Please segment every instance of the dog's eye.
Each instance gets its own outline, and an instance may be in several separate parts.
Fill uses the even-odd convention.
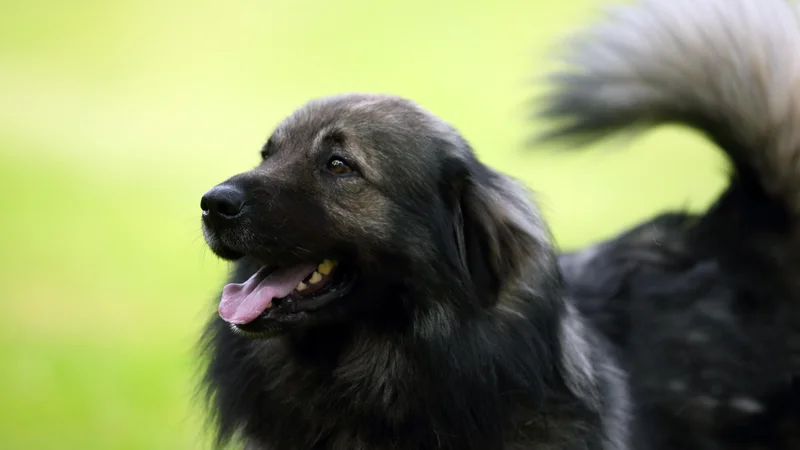
[[[352,173],[353,169],[342,159],[338,157],[333,157],[327,162],[326,169],[332,173],[338,175],[342,175]]]
[[[262,148],[260,152],[261,160],[265,160],[270,157],[273,152],[274,154],[274,149],[275,145],[273,136],[270,136],[269,138]]]

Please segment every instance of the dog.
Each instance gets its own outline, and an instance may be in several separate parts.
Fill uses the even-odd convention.
[[[683,125],[699,132],[722,149],[732,168],[729,184],[714,203],[702,213],[667,212],[607,240],[558,257],[569,297],[618,349],[629,378],[634,409],[633,444],[636,448],[699,450],[800,448],[800,259],[800,18],[797,7],[782,0],[643,0],[634,5],[618,6],[602,19],[568,37],[560,59],[567,67],[550,73],[551,88],[536,113],[550,123],[538,142],[560,142],[570,149],[617,135],[641,132],[663,124]]]
[[[408,99],[390,95],[352,93],[311,100],[279,124],[261,150],[262,161],[253,169],[234,176],[209,190],[201,199],[203,232],[210,249],[221,258],[235,262],[229,283],[223,288],[217,312],[207,325],[204,341],[207,358],[203,383],[219,447],[232,442],[252,450],[366,449],[519,450],[625,450],[629,448],[628,385],[609,344],[563,296],[562,280],[549,232],[525,186],[481,163],[463,137],[451,126]]]

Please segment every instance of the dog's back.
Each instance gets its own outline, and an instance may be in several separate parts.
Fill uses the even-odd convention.
[[[703,133],[726,153],[733,167],[729,186],[705,214],[669,213],[634,228],[609,241],[560,258],[571,295],[623,351],[630,373],[643,445],[669,449],[797,448],[800,426],[794,400],[799,398],[791,382],[800,371],[800,348],[798,216],[800,209],[800,38],[797,9],[783,0],[644,0],[638,5],[615,8],[604,22],[575,37],[566,60],[575,70],[554,74],[555,93],[547,100],[544,116],[562,121],[546,138],[588,143],[622,131],[642,130],[666,123],[684,124]]]

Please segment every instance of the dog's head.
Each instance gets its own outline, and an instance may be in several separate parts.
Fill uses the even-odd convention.
[[[430,302],[461,303],[460,307],[486,307],[496,302],[509,279],[515,278],[537,261],[552,261],[546,232],[523,188],[478,162],[467,143],[453,128],[408,100],[390,96],[351,94],[311,101],[278,126],[262,149],[262,162],[252,170],[236,175],[207,192],[201,201],[204,234],[209,247],[221,258],[247,261],[261,267],[248,281],[226,285],[218,313],[238,330],[250,335],[278,334],[293,328],[352,318],[366,311],[383,311],[438,307]]]

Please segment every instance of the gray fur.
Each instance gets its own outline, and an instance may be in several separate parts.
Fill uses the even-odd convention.
[[[724,135],[734,140],[735,148],[730,148],[734,163],[752,167],[766,191],[796,214],[800,212],[800,88],[800,60],[796,57],[800,44],[797,7],[783,0],[644,0],[635,5],[610,8],[603,21],[576,34],[566,42],[563,60],[569,68],[553,75],[553,95],[547,99],[542,116],[562,121],[543,138],[569,138],[585,143],[623,130],[642,129],[665,123],[678,123],[701,129],[716,141]]]

